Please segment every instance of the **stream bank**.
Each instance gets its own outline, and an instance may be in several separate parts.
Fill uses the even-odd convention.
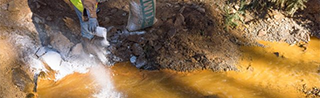
[[[242,71],[240,67],[236,66],[242,58],[242,53],[241,46],[265,46],[257,42],[257,40],[262,40],[284,42],[291,44],[298,44],[301,48],[306,50],[311,36],[319,36],[318,27],[317,14],[318,8],[313,8],[312,4],[318,3],[313,0],[306,4],[310,5],[306,10],[307,16],[295,17],[289,17],[282,15],[281,11],[274,10],[267,14],[266,18],[250,20],[253,16],[248,12],[246,24],[227,31],[224,28],[224,22],[225,14],[223,11],[226,5],[225,0],[217,0],[213,1],[207,0],[200,1],[194,0],[166,0],[157,2],[157,17],[159,21],[152,27],[145,29],[146,34],[138,35],[131,35],[123,29],[127,23],[129,7],[127,0],[110,0],[100,4],[101,11],[98,15],[100,25],[106,27],[113,27],[108,34],[108,39],[111,43],[111,46],[107,48],[111,53],[108,57],[112,64],[119,62],[128,62],[132,57],[137,57],[136,61],[143,66],[134,66],[141,69],[154,70],[159,70],[168,69],[178,71],[195,71],[205,69],[209,69],[215,71],[228,71],[233,70],[238,71]],[[0,32],[1,30],[0,39],[6,41],[2,44],[8,48],[3,48],[1,58],[7,58],[6,52],[16,56],[13,58],[3,59],[4,66],[1,71],[3,76],[17,76],[24,80],[21,87],[15,87],[16,84],[9,83],[17,78],[8,77],[2,78],[9,81],[1,85],[3,92],[12,92],[4,97],[14,95],[21,96],[33,95],[30,90],[25,91],[21,89],[32,81],[34,73],[43,72],[45,68],[43,62],[37,54],[43,47],[49,48],[59,54],[63,64],[59,65],[68,68],[76,68],[83,67],[85,71],[89,66],[70,64],[76,58],[73,54],[81,54],[80,35],[79,21],[69,0],[61,0],[57,1],[47,0],[2,0],[0,3]],[[83,71],[84,70],[72,70],[71,73],[63,73],[65,75]],[[11,70],[18,70],[17,75],[11,75],[15,72]],[[11,49],[8,45],[12,45]],[[86,62],[82,59],[78,60]],[[6,88],[14,88],[12,90]]]

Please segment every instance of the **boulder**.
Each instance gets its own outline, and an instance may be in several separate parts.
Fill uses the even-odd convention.
[[[78,55],[82,54],[84,50],[83,49],[83,45],[80,43],[79,43],[75,45],[72,49],[70,53],[70,55]]]
[[[60,32],[57,34],[53,35],[53,36],[50,43],[52,47],[60,52],[62,57],[65,58],[66,58],[66,57],[70,51],[70,49],[75,45],[71,42],[70,41],[67,37],[66,37]]]

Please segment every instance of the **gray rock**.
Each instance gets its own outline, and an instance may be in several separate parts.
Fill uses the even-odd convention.
[[[70,41],[69,39],[59,32],[58,34],[53,35],[52,39],[50,43],[52,47],[60,52],[63,58],[66,58],[72,47],[73,46],[75,45],[71,42]]]
[[[45,47],[41,47],[36,51],[36,55],[38,58],[45,54],[47,51]]]
[[[185,9],[185,5],[184,7],[183,5],[179,11],[179,13],[183,13]]]
[[[82,54],[84,50],[83,51],[83,47],[81,43],[79,43],[75,45],[72,49],[70,53],[70,55],[78,55]]]
[[[136,44],[132,45],[131,49],[132,49],[133,54],[138,56],[139,55],[143,54],[144,52],[144,51],[141,46],[141,45],[138,44],[138,43],[134,43]]]
[[[40,8],[41,6],[38,2],[34,3],[36,4],[36,8]]]
[[[185,24],[185,20],[184,22],[185,18],[182,14],[178,14],[174,23],[174,26],[178,28],[182,27],[181,26]]]
[[[137,57],[135,56],[131,56],[130,61],[132,64],[135,64],[137,59]]]
[[[109,12],[113,14],[114,13],[118,11],[118,9],[114,8]]]
[[[204,8],[200,7],[198,7],[197,10],[203,13],[207,12],[206,11]]]
[[[43,20],[36,16],[35,15],[34,20],[36,23],[44,23]]]
[[[51,21],[52,19],[49,15],[48,17],[47,15],[46,20]]]
[[[176,35],[177,31],[174,27],[173,29],[170,29],[168,33],[168,37],[171,38],[172,38]]]
[[[104,19],[105,19],[105,23],[110,23],[110,18],[106,16]]]
[[[125,12],[121,15],[123,16],[127,16],[127,13]]]
[[[139,68],[144,67],[142,66],[146,65],[147,61],[145,57],[143,56],[139,56],[135,64],[136,67]]]

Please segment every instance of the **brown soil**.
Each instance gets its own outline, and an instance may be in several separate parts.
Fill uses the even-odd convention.
[[[15,50],[11,50],[13,46],[8,43],[5,39],[0,39],[0,66],[0,92],[1,98],[21,98],[26,97],[26,92],[32,92],[33,88],[32,88],[33,83],[29,76],[28,76],[26,72],[20,69],[22,64],[17,58],[17,54],[15,54]],[[28,95],[31,96],[32,94]]]
[[[0,20],[1,18],[0,25],[0,64],[0,98],[33,98],[36,96],[33,92],[33,88],[34,86],[32,78],[33,76],[29,70],[28,71],[29,67],[25,64],[24,59],[27,56],[28,52],[32,52],[32,49],[23,47],[23,46],[16,44],[20,42],[12,38],[22,37],[19,35],[29,36],[19,41],[24,41],[24,39],[33,38],[34,41],[38,41],[37,40],[33,32],[28,28],[29,24],[27,23],[33,20],[28,19],[29,11],[26,1],[22,2],[18,0],[1,0],[0,3]],[[14,35],[18,35],[20,36],[12,36]],[[35,45],[30,47],[35,47]]]
[[[157,14],[158,22],[153,27],[145,29],[147,33],[143,35],[122,35],[121,32],[126,25],[128,17],[129,5],[128,7],[129,2],[125,0],[114,0],[101,3],[98,7],[102,10],[98,13],[98,19],[101,26],[107,27],[114,26],[115,28],[108,33],[108,39],[112,45],[109,49],[112,53],[114,55],[121,58],[121,61],[129,61],[130,57],[134,55],[138,58],[136,62],[147,62],[143,68],[146,69],[161,69],[166,68],[183,71],[198,69],[229,70],[236,70],[235,64],[239,55],[238,45],[234,43],[235,39],[234,35],[221,29],[222,17],[222,13],[213,11],[217,6],[208,5],[198,2],[173,0],[167,1],[161,1],[157,2]],[[72,43],[78,43],[80,38],[78,21],[72,6],[67,0],[63,1],[42,0],[34,2],[29,1],[29,5],[33,14],[33,20],[37,17],[46,22],[34,22],[37,27],[43,45],[47,45],[51,39],[50,38],[50,32],[44,32],[47,30],[46,26],[51,27],[50,31],[58,30],[69,39]]]
[[[157,2],[157,14],[158,22],[151,28],[146,29],[147,33],[144,35],[129,35],[128,37],[120,36],[117,42],[112,44],[117,48],[112,53],[119,57],[124,59],[124,61],[128,61],[130,57],[130,54],[138,57],[138,60],[146,60],[147,64],[142,68],[149,69],[161,69],[166,68],[181,71],[200,69],[227,70],[235,70],[235,64],[239,55],[238,46],[230,40],[235,36],[223,31],[219,26],[222,20],[216,19],[222,17],[220,13],[211,14],[213,7],[197,2],[185,2],[172,0],[170,1]],[[112,1],[101,4],[102,11],[99,15],[103,26],[116,26],[117,30],[124,27],[127,21],[127,15],[123,16],[124,13],[128,13],[127,3],[120,0]],[[118,35],[111,32],[109,36],[111,40]],[[110,23],[105,23],[104,17],[110,18]],[[123,20],[115,21],[118,17],[123,17]],[[118,42],[122,40],[122,44]],[[112,13],[114,9],[116,12]]]
[[[108,39],[112,45],[108,48],[111,52],[109,58],[115,62],[129,61],[132,56],[137,56],[137,62],[144,63],[143,69],[173,69],[179,71],[188,71],[196,69],[231,70],[236,70],[235,64],[240,54],[238,47],[241,45],[248,45],[255,42],[255,40],[282,41],[292,44],[302,41],[309,42],[311,31],[303,26],[297,19],[285,17],[281,12],[275,11],[266,12],[268,16],[261,19],[251,17],[258,17],[250,13],[246,17],[247,23],[245,25],[227,32],[224,29],[224,14],[223,9],[226,5],[224,0],[216,1],[202,1],[202,2],[191,0],[177,0],[157,1],[157,16],[158,22],[152,27],[145,29],[146,34],[140,35],[128,35],[123,31],[126,25],[129,14],[129,1],[123,0],[111,0],[99,4],[100,11],[98,15],[100,26],[108,27],[115,26],[108,33]],[[74,44],[79,43],[80,35],[78,19],[75,14],[72,4],[67,0],[62,1],[42,0],[27,2],[33,14],[33,20],[40,38],[42,45],[53,45],[49,42],[60,32],[70,40]]]

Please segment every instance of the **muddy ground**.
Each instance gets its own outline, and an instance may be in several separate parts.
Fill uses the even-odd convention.
[[[158,22],[152,27],[145,29],[146,34],[140,35],[126,35],[124,31],[129,14],[129,1],[125,0],[110,0],[99,4],[100,11],[98,14],[98,19],[101,26],[109,28],[115,27],[108,32],[108,40],[112,43],[108,49],[111,53],[108,58],[116,62],[129,61],[133,56],[137,58],[138,68],[147,69],[173,69],[179,71],[190,71],[196,69],[229,70],[236,70],[235,64],[236,64],[240,55],[239,46],[244,45],[255,45],[255,40],[282,41],[292,44],[298,43],[302,41],[307,43],[310,39],[310,35],[318,35],[309,28],[304,28],[314,25],[311,18],[301,17],[296,19],[284,16],[280,11],[268,11],[264,18],[259,18],[256,14],[248,12],[245,16],[245,24],[235,29],[225,30],[224,18],[226,13],[223,11],[226,5],[226,1],[200,1],[185,0],[183,1],[179,0],[157,1],[157,16]],[[66,55],[72,46],[80,42],[81,36],[79,32],[79,21],[73,11],[73,7],[68,0],[61,1],[41,0],[33,1],[29,0],[28,4],[33,14],[33,21],[39,34],[40,42],[45,46],[50,45]],[[53,41],[58,38],[54,36],[59,32],[68,39],[72,43],[61,43],[70,48],[65,49],[61,49]],[[303,23],[300,22],[304,19]]]
[[[129,4],[128,0],[109,0],[98,4],[101,10],[98,14],[99,25],[108,28],[114,26],[108,33],[108,40],[112,43],[108,50],[112,53],[108,57],[114,62],[122,62],[129,61],[133,56],[137,57],[137,61],[144,66],[137,66],[142,69],[172,69],[178,71],[189,71],[201,69],[211,69],[215,71],[220,71],[237,70],[236,65],[240,55],[239,47],[243,45],[256,45],[255,40],[282,41],[292,44],[309,41],[311,36],[319,36],[319,19],[318,10],[314,4],[320,4],[314,0],[310,0],[308,4],[309,5],[305,12],[299,12],[293,17],[288,17],[276,10],[267,12],[267,17],[261,18],[256,18],[255,13],[248,12],[245,16],[245,24],[229,30],[225,30],[224,20],[225,16],[224,10],[225,6],[235,6],[233,5],[227,5],[225,0],[165,0],[157,1],[157,13],[156,17],[158,21],[154,26],[144,29],[147,33],[140,35],[127,35],[123,32],[126,25],[129,14]],[[4,41],[8,37],[14,37],[18,35],[30,39],[32,44],[28,46],[19,46],[19,43],[11,39],[7,44],[12,44],[17,51],[17,58],[22,58],[26,60],[25,55],[32,55],[42,46],[47,46],[56,50],[66,57],[75,46],[81,42],[80,28],[79,21],[69,0],[0,0],[0,27],[1,37]],[[4,61],[6,54],[1,54],[0,62],[1,66],[1,78],[4,74],[4,80],[12,80],[12,77],[5,77],[11,74],[12,69],[20,66],[29,66],[23,63],[9,63],[12,61]],[[19,89],[11,84],[0,84],[1,89],[0,94],[7,91],[17,93],[17,97],[26,95],[18,91]],[[27,76],[21,75],[28,81],[32,75]],[[1,51],[12,51],[9,49],[1,48]],[[20,49],[25,49],[26,53],[21,53]],[[21,70],[28,70],[24,67],[21,67]]]
[[[144,69],[162,69],[166,68],[181,71],[188,71],[196,69],[231,70],[235,70],[236,69],[235,65],[239,55],[238,45],[232,41],[236,40],[235,35],[228,33],[221,29],[222,24],[222,13],[211,10],[218,6],[204,4],[206,3],[187,1],[161,1],[157,2],[157,14],[158,22],[153,27],[145,29],[146,34],[142,35],[124,35],[122,32],[126,25],[129,14],[129,2],[126,0],[114,0],[101,3],[98,7],[102,10],[98,13],[98,19],[101,26],[107,27],[114,26],[114,27],[108,34],[108,38],[112,45],[109,49],[113,55],[121,59],[114,62],[127,61],[133,56],[137,57],[137,62],[142,64],[144,66],[138,66]],[[60,32],[69,39],[72,43],[77,44],[80,38],[78,19],[74,13],[72,5],[67,1],[40,0],[35,2],[29,1],[30,8],[33,13],[33,20],[41,20],[40,22],[34,21],[35,24],[38,29],[39,35],[43,45],[51,45],[52,36],[47,32],[48,26],[54,32]],[[110,59],[114,59],[111,56]]]

